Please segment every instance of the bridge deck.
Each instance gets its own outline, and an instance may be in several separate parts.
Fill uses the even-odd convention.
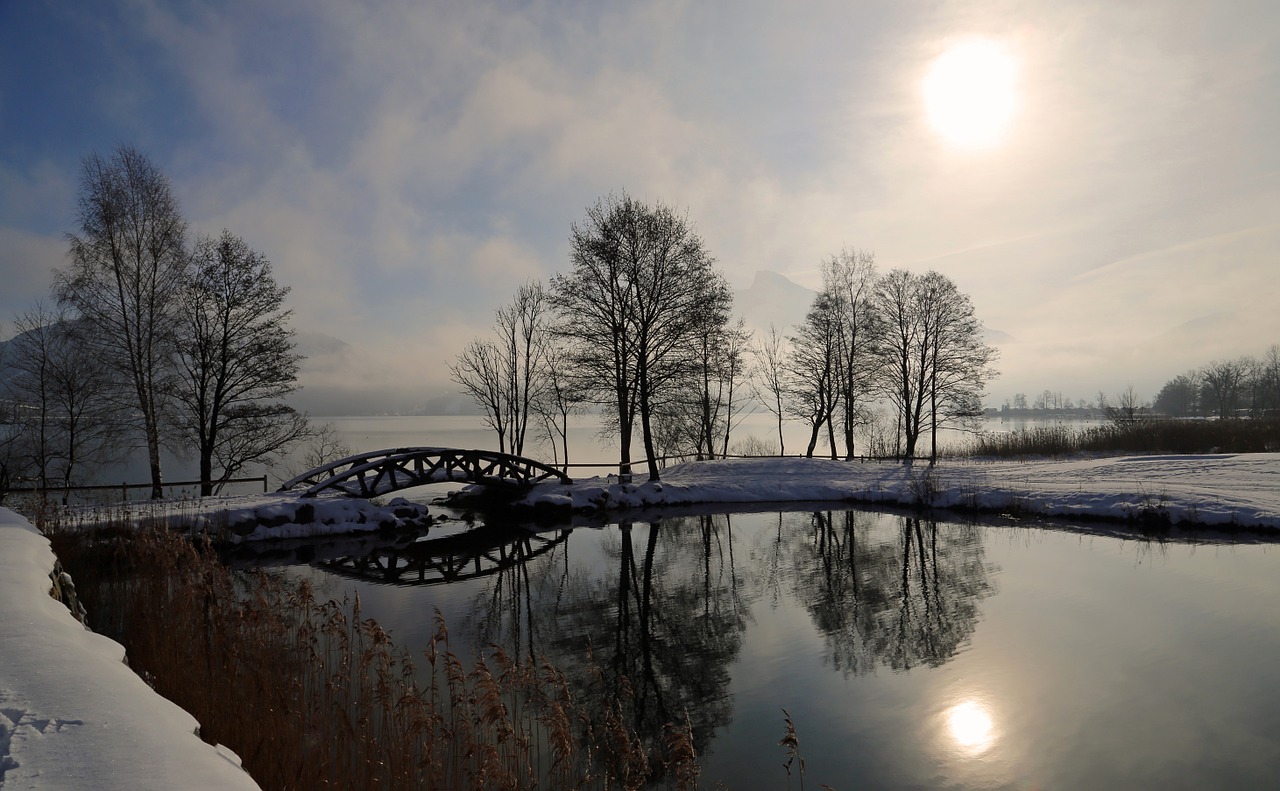
[[[542,481],[553,479],[563,483],[573,482],[565,473],[535,460],[489,450],[468,450],[439,447],[407,447],[368,452],[345,457],[309,471],[283,484],[278,491],[297,491],[301,497],[310,497],[326,491],[336,491],[350,496],[366,498],[433,483],[456,482],[519,488],[527,488]]]

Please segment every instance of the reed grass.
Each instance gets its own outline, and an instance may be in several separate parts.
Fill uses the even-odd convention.
[[[1177,454],[1275,452],[1280,451],[1280,418],[1200,420],[1155,419],[1078,428],[1064,424],[1032,427],[1011,432],[980,434],[944,454],[955,457],[1006,457],[1061,456],[1088,453],[1162,453]]]
[[[362,615],[359,599],[320,602],[310,584],[281,574],[230,572],[207,544],[161,527],[102,534],[91,540],[77,530],[46,530],[86,601],[92,628],[124,643],[131,666],[159,692],[196,716],[206,741],[225,744],[239,754],[247,771],[265,789],[634,789],[642,787],[696,788],[699,768],[689,719],[668,725],[657,744],[647,746],[634,728],[629,681],[587,660],[598,694],[575,695],[564,673],[545,660],[515,660],[494,645],[467,665],[452,648],[444,619],[436,612],[434,633],[426,650],[417,659],[398,647],[375,621]]]

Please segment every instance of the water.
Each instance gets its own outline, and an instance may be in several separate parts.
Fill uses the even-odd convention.
[[[465,448],[497,449],[497,438],[479,416],[344,416],[312,418],[315,425],[332,424],[337,438],[355,453],[407,446],[435,446]],[[618,445],[615,437],[601,435],[600,416],[582,415],[572,418],[569,429],[570,463],[577,465],[570,472],[576,476],[602,475],[617,469]],[[778,452],[777,419],[768,413],[753,413],[740,416],[731,433],[729,452],[733,453],[754,439]],[[94,484],[144,483],[150,479],[144,452],[136,451],[119,463],[98,471],[87,481]],[[298,446],[275,466],[249,465],[239,477],[267,476],[269,490],[303,471],[307,447]],[[199,477],[196,457],[169,449],[162,451],[162,467],[165,481],[188,481]],[[808,442],[808,429],[790,420],[783,427],[784,450],[790,455],[803,454]],[[524,455],[550,463],[560,461],[549,445],[537,439],[531,431]],[[985,421],[981,430],[991,432],[1008,431],[1060,421],[1005,421],[997,418]],[[940,446],[963,442],[968,435],[949,428],[940,432]],[[196,496],[197,486],[171,486],[168,491],[169,497]],[[247,493],[259,490],[261,483],[228,485],[227,493]],[[632,443],[632,459],[644,458],[643,445],[638,438]],[[830,455],[824,431],[815,454]],[[148,498],[149,490],[136,490],[131,497]],[[843,456],[843,440],[837,436],[838,453]],[[927,448],[928,437],[921,437],[922,449]],[[1089,423],[1075,422],[1078,427]]]
[[[292,573],[312,577],[328,596],[359,592],[366,615],[377,619],[399,644],[416,650],[427,642],[437,607],[448,621],[455,649],[467,655],[493,642],[513,654],[547,656],[584,689],[584,648],[631,671],[644,714],[637,727],[650,734],[688,710],[703,768],[701,787],[785,787],[782,708],[789,710],[798,731],[808,787],[900,789],[917,788],[1274,788],[1280,776],[1280,608],[1280,552],[1272,545],[1157,542],[1042,524],[959,524],[870,511],[821,511],[689,516],[653,522],[548,531],[524,548],[537,553],[521,563],[442,562],[428,541],[378,547],[369,539],[321,544],[314,563],[291,566]],[[455,559],[520,555],[521,538],[498,523],[478,529],[473,547],[454,552]],[[430,563],[463,571],[454,582],[442,582]]]

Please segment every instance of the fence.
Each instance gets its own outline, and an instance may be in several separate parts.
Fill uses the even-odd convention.
[[[152,483],[121,484],[35,487],[12,487],[0,492],[0,499],[7,495],[30,494],[54,496],[76,492],[120,492],[123,501],[129,500],[129,491],[136,489],[152,490]],[[260,483],[264,493],[268,491],[268,477],[264,475],[255,477],[241,478],[231,478],[224,481],[214,481],[215,485],[227,484]],[[190,486],[200,486],[203,482],[196,480],[194,481],[175,481],[165,482],[161,485],[172,492],[176,488]]]

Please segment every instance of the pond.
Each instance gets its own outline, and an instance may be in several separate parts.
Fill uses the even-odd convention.
[[[688,711],[702,767],[701,788],[832,787],[837,789],[982,788],[1273,788],[1280,776],[1280,552],[1274,544],[1145,539],[1116,531],[1047,523],[963,523],[815,504],[808,509],[776,513],[699,514],[595,527],[557,528],[533,534],[494,522],[463,532],[461,522],[414,539],[326,541],[303,550],[308,562],[286,561],[290,573],[313,578],[324,596],[360,595],[364,614],[388,629],[397,644],[418,652],[430,637],[437,608],[449,625],[455,651],[466,655],[493,643],[512,655],[545,656],[570,675],[586,672],[585,653],[627,671],[635,684],[637,728],[653,732]],[[794,722],[806,773],[784,769],[784,708]]]

